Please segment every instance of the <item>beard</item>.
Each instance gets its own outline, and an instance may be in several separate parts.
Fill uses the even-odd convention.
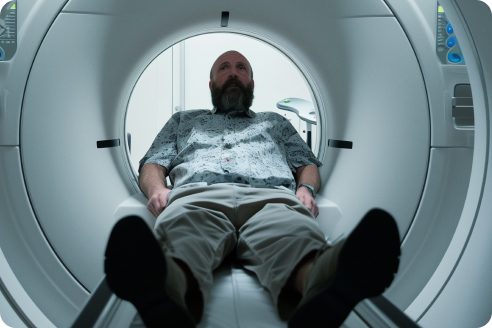
[[[225,82],[221,89],[212,81],[212,91],[211,89],[212,104],[219,110],[226,113],[233,112],[243,112],[247,110],[251,107],[254,98],[253,87],[251,82],[246,86],[236,78],[231,78]],[[226,88],[234,83],[237,87],[230,90]]]

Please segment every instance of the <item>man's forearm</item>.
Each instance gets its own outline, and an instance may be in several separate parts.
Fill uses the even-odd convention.
[[[297,186],[298,186],[304,183],[313,186],[316,191],[318,191],[320,186],[320,177],[318,169],[316,165],[305,165],[307,166],[298,167],[295,174],[296,176]]]
[[[163,188],[167,189],[166,176],[166,168],[156,164],[150,163],[144,165],[141,170],[139,178],[139,183],[140,187],[146,196],[150,198],[155,191]]]

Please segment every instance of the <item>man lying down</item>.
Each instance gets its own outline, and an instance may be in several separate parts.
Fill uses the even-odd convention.
[[[349,236],[332,247],[328,245],[316,222],[319,210],[314,198],[320,185],[319,162],[288,120],[273,112],[254,113],[251,109],[254,85],[253,72],[247,58],[235,51],[229,51],[218,57],[211,69],[209,86],[214,110],[192,110],[175,113],[165,125],[140,163],[140,187],[149,199],[147,207],[157,219],[153,233],[139,217],[128,217],[117,222],[108,241],[105,264],[108,284],[117,296],[133,303],[147,327],[193,327],[200,322],[213,282],[212,272],[232,251],[245,268],[255,273],[261,284],[271,295],[281,318],[288,321],[290,327],[339,327],[360,300],[379,295],[391,284],[399,264],[399,233],[394,219],[383,210],[374,209],[368,212]],[[175,185],[171,192],[166,185],[167,174]]]

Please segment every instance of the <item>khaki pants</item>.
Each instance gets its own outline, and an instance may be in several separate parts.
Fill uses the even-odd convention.
[[[170,192],[168,205],[156,221],[155,228],[158,238],[166,253],[185,262],[198,282],[206,304],[213,282],[212,271],[217,268],[226,256],[236,248],[236,255],[245,268],[256,273],[262,286],[269,291],[276,305],[281,291],[298,262],[310,252],[321,249],[326,243],[324,234],[320,231],[314,217],[290,190],[254,188],[240,184],[214,184],[216,185],[178,188]]]

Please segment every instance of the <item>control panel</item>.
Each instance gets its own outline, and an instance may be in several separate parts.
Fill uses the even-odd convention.
[[[436,45],[436,52],[438,57],[443,64],[457,65],[465,65],[465,60],[459,46],[457,37],[454,32],[453,26],[446,17],[445,12],[442,6],[437,2],[437,22]]]
[[[1,8],[0,17],[0,61],[5,61],[11,59],[15,53],[17,49],[17,1],[0,1]]]

